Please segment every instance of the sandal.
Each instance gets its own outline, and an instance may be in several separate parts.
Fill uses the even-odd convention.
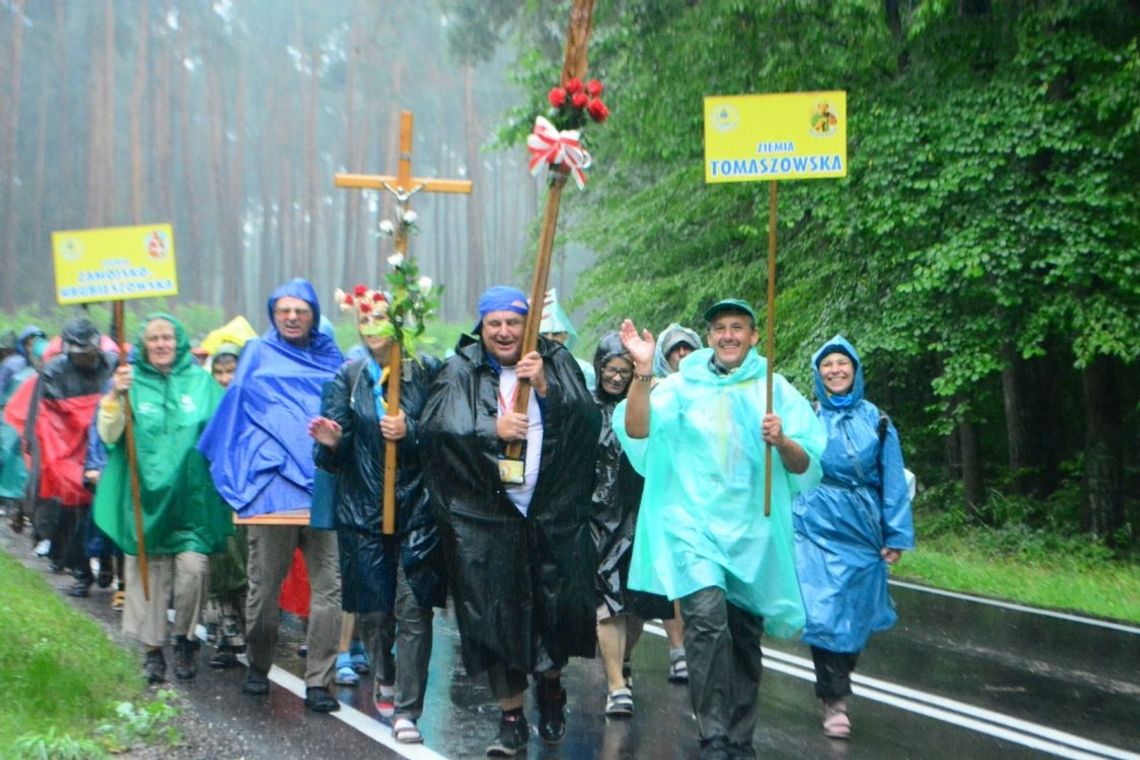
[[[634,707],[632,692],[630,688],[619,688],[608,693],[605,710],[606,717],[629,717],[633,715]]]
[[[423,742],[422,734],[413,720],[406,718],[397,718],[393,725],[392,732],[393,737],[397,742],[407,744],[418,744]]]

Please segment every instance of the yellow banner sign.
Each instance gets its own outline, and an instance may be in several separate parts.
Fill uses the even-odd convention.
[[[837,178],[847,175],[846,138],[846,91],[828,91],[761,95],[709,96],[704,99],[705,169],[707,183],[722,183],[796,179]]]
[[[178,294],[172,227],[168,224],[149,225],[52,232],[52,239],[57,299],[60,304],[126,300]]]

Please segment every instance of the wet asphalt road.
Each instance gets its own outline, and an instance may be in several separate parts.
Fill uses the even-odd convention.
[[[855,738],[849,742],[828,740],[819,732],[820,708],[812,693],[809,654],[801,644],[765,639],[766,669],[761,690],[762,718],[754,743],[761,758],[866,758],[893,759],[1074,757],[1140,759],[1140,627],[1096,625],[897,586],[892,591],[900,612],[900,624],[875,638],[860,660],[851,712]],[[337,687],[336,695],[347,706],[334,716],[311,715],[301,703],[303,662],[296,652],[303,633],[296,618],[285,618],[274,685],[267,699],[239,693],[245,670],[211,671],[204,663],[213,649],[204,646],[199,677],[177,685],[206,722],[242,733],[247,758],[480,758],[496,730],[498,711],[483,679],[467,679],[459,660],[459,639],[453,616],[438,612],[426,710],[420,725],[427,743],[420,747],[397,746],[369,703],[368,677],[356,688]],[[563,677],[569,694],[567,739],[558,747],[545,746],[535,733],[536,709],[529,693],[526,708],[532,735],[527,758],[695,759],[697,747],[686,687],[666,682],[667,648],[658,628],[652,624],[633,655],[636,714],[631,720],[605,720],[603,713],[605,694],[600,661],[572,660]],[[31,556],[26,538],[12,535],[5,524],[3,544],[28,566],[40,569],[54,586],[64,588],[71,579],[47,572],[46,563]],[[76,607],[113,624],[117,614],[108,609],[109,592],[95,591],[90,599],[74,600]]]

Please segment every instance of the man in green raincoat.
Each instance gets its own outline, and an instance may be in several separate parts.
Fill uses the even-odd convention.
[[[205,595],[209,555],[224,549],[227,536],[233,532],[231,511],[215,490],[205,458],[194,447],[222,397],[223,389],[193,359],[188,338],[181,324],[172,316],[158,312],[147,317],[140,341],[141,350],[133,365],[119,366],[112,379],[112,390],[100,400],[97,418],[98,433],[108,448],[108,461],[98,486],[94,506],[95,522],[125,554],[126,594],[123,632],[140,640],[146,649],[145,675],[152,684],[165,679],[165,661],[162,648],[168,638],[166,608],[171,592],[174,598],[175,676],[183,680],[195,677],[196,627]],[[148,600],[144,596],[138,561],[138,545],[125,440],[124,398],[130,403],[148,569]]]
[[[634,361],[634,381],[627,398],[614,412],[613,425],[632,464],[646,478],[631,560],[629,587],[681,600],[692,707],[697,718],[702,758],[753,758],[752,736],[756,725],[761,662],[760,638],[764,631],[780,637],[792,637],[805,621],[796,575],[791,514],[792,497],[816,484],[821,476],[819,458],[827,439],[807,400],[780,375],[774,375],[773,410],[766,409],[767,362],[753,349],[758,340],[754,311],[744,300],[720,300],[706,312],[709,346],[683,358],[677,372],[661,380],[650,395],[653,378],[654,339],[646,330],[639,336],[630,319],[622,324],[621,339]],[[765,444],[773,446],[771,515],[764,516]]]

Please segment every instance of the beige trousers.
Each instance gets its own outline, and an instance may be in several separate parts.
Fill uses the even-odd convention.
[[[195,639],[194,632],[204,603],[209,564],[208,555],[192,552],[185,552],[175,555],[147,556],[149,599],[144,598],[143,589],[137,556],[125,555],[125,576],[126,594],[123,622],[123,633],[135,638],[148,647],[161,647],[169,642],[167,610],[173,593],[173,607],[175,611],[173,634]]]

